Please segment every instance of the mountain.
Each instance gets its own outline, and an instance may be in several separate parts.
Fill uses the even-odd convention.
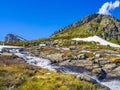
[[[51,35],[51,38],[74,38],[87,37],[96,35],[108,41],[115,43],[120,44],[120,20],[117,19],[111,16],[102,15],[98,14],[92,14],[88,16],[77,22],[67,26],[66,27],[59,30],[55,32],[53,32],[55,33]]]
[[[28,41],[23,38],[17,35],[11,34],[7,34],[5,37],[5,42],[9,43],[10,42],[17,42],[24,41]]]

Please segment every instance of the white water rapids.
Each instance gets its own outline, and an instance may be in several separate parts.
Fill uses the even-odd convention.
[[[120,81],[116,80],[111,81],[107,82],[101,82],[94,76],[92,76],[87,73],[79,73],[71,70],[71,69],[64,67],[58,65],[52,64],[50,60],[39,57],[37,57],[27,52],[23,52],[25,53],[21,52],[21,53],[13,53],[19,57],[23,58],[26,62],[26,63],[41,67],[42,68],[47,69],[51,71],[54,71],[55,70],[63,72],[67,74],[72,74],[77,76],[78,77],[83,77],[85,75],[95,80],[99,83],[108,87],[112,90],[120,90]]]

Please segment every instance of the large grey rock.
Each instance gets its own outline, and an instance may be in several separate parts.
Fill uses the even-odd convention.
[[[56,54],[50,54],[46,56],[46,57],[54,62],[55,60],[55,62],[59,62],[63,60],[63,54],[59,53],[54,53]]]
[[[85,54],[81,54],[77,56],[79,60],[88,58],[89,57]]]
[[[102,80],[106,78],[107,74],[108,73],[104,70],[102,68],[98,74],[97,73],[97,78],[100,80]]]
[[[112,63],[111,64],[107,64],[102,67],[108,72],[111,72],[115,67],[116,69],[116,64]]]
[[[113,71],[109,73],[109,76],[112,77],[119,79],[120,79],[120,66],[116,67],[116,68],[112,70]]]
[[[95,84],[98,83],[96,80],[87,75],[86,75],[79,76],[80,79],[90,82]]]

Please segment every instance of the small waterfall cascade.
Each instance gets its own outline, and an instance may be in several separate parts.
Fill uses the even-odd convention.
[[[51,71],[57,70],[56,71],[65,73],[66,74],[71,74],[84,79],[85,75],[86,76],[90,78],[95,82],[108,87],[111,89],[109,90],[120,90],[120,81],[118,80],[114,80],[107,82],[100,82],[97,78],[96,76],[90,75],[90,74],[85,72],[83,73],[76,72],[71,70],[70,68],[65,68],[67,67],[57,65],[52,63],[50,60],[42,58],[43,57],[38,57],[28,52],[21,52],[17,53],[13,53],[16,55],[21,58],[23,58],[26,62],[27,63],[33,65],[38,66],[42,68],[47,69]]]

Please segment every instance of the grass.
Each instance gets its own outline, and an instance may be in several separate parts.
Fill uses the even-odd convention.
[[[71,75],[66,75],[61,73],[49,72],[49,75],[46,71],[44,74],[42,72],[38,72],[34,77],[31,78],[33,79],[29,79],[26,83],[25,81],[25,84],[18,88],[20,89],[17,90],[26,90],[24,89],[31,90],[40,90],[38,89],[43,90],[81,90],[79,89],[84,90],[89,90],[91,87],[91,89],[95,89],[97,88],[93,85],[86,82],[82,81],[79,79]],[[33,86],[34,88],[34,89],[32,88]],[[32,83],[29,83],[30,82]]]
[[[1,64],[0,69],[0,90],[6,90],[10,89],[15,90],[97,90],[97,86],[88,82],[81,80],[78,78],[74,76],[61,73],[58,73],[54,71],[50,71],[37,67],[23,63],[20,64],[16,62],[14,63],[13,61],[17,61],[18,60],[13,60],[12,63],[10,61],[12,60],[10,59],[9,61],[10,56],[9,58],[7,57],[5,61],[7,60],[7,62],[2,62],[4,63],[3,67]],[[8,62],[10,62],[10,63],[9,65]]]
[[[111,57],[111,62],[116,63],[120,63],[120,57],[113,57],[112,59]]]
[[[115,56],[105,55],[102,57],[110,59],[110,62],[115,63],[120,63],[120,56]]]
[[[62,73],[51,72],[47,70],[39,69],[38,68],[35,70],[31,70],[32,66],[22,66],[16,65],[18,66],[10,66],[4,67],[0,67],[0,90],[5,90],[11,87],[14,87],[15,90],[96,90],[96,85],[94,85],[90,83],[83,81],[82,82],[79,78],[75,78],[77,77],[71,75],[67,75]]]

